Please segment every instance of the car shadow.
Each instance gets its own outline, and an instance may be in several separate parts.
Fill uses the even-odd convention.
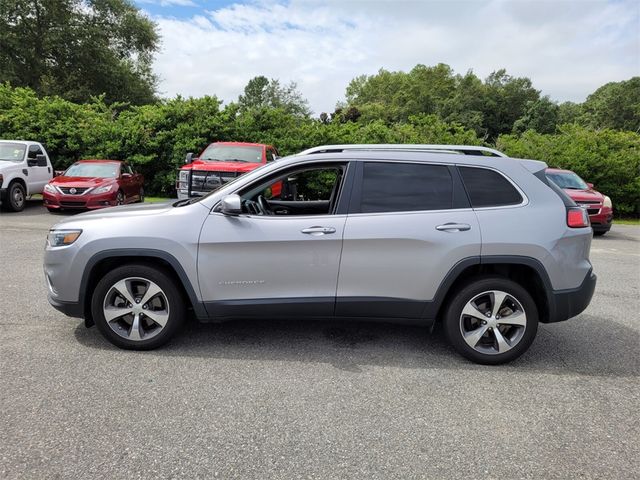
[[[564,323],[540,326],[537,337],[530,349],[521,357],[512,363],[498,367],[476,365],[459,356],[448,344],[439,325],[432,334],[424,327],[363,322],[274,320],[270,321],[236,321],[219,324],[201,324],[194,321],[189,323],[180,335],[163,348],[141,354],[150,355],[253,361],[277,361],[332,364],[337,369],[360,373],[365,366],[386,366],[414,369],[471,369],[488,371],[497,368],[517,372],[532,372],[563,375],[568,372],[588,376],[636,377],[640,368],[640,358],[637,354],[637,331],[611,321],[604,322],[596,316],[584,315]],[[120,351],[105,340],[95,328],[86,329],[82,323],[75,330],[76,340],[86,347],[130,354],[141,353]]]

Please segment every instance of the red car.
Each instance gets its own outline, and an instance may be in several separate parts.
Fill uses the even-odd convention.
[[[582,178],[572,171],[552,168],[546,170],[547,178],[552,181],[561,188],[579,205],[587,209],[594,235],[603,235],[609,231],[611,227],[613,218],[613,212],[611,199],[607,196],[600,193],[593,188],[593,184],[585,182]]]
[[[211,144],[196,158],[192,153],[188,153],[185,160],[185,165],[180,169],[176,186],[178,199],[202,196],[220,187],[225,183],[243,174],[251,171],[278,158],[278,153],[274,146],[262,144],[239,142],[216,142]]]
[[[70,166],[62,175],[54,177],[45,187],[43,194],[44,204],[50,212],[70,209],[95,209],[124,204],[144,201],[143,176],[134,172],[126,162],[114,160],[81,160]]]

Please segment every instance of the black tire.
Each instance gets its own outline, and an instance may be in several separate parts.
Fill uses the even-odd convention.
[[[26,200],[26,192],[24,186],[20,183],[15,181],[9,185],[7,192],[6,203],[5,207],[8,211],[19,212],[23,210],[25,206]]]
[[[605,235],[608,231],[594,231],[593,234],[595,236],[601,236]]]
[[[140,203],[144,203],[144,189],[145,188],[141,187],[139,193],[139,198],[138,202]]]
[[[446,336],[456,351],[468,359],[476,363],[488,365],[496,365],[512,361],[524,353],[529,347],[536,336],[539,317],[536,305],[532,297],[521,285],[504,277],[490,276],[477,277],[462,286],[451,298],[446,308],[445,315],[443,320]],[[526,315],[526,324],[515,345],[503,353],[484,353],[470,346],[465,340],[462,330],[462,311],[472,300],[485,292],[494,290],[498,290],[506,293],[520,303]],[[485,342],[491,342],[491,337],[487,334],[480,339]]]
[[[97,327],[104,337],[119,348],[133,350],[149,350],[157,348],[167,343],[180,329],[185,322],[186,314],[185,302],[181,293],[174,281],[165,271],[147,265],[137,264],[131,264],[116,268],[105,275],[97,285],[93,293],[91,302],[92,316]],[[133,277],[148,280],[160,287],[167,300],[168,308],[168,319],[160,332],[148,339],[134,340],[127,339],[115,332],[105,319],[103,307],[107,299],[107,295],[115,284],[121,280]]]
[[[116,201],[116,205],[118,206],[120,205],[124,205],[126,201],[126,198],[123,192],[121,190],[117,192]]]
[[[56,209],[47,207],[47,210],[51,213],[57,213],[59,209]]]

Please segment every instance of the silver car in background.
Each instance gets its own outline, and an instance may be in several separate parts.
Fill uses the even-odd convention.
[[[427,149],[389,149],[351,149],[293,156],[268,164],[231,182],[206,197],[167,204],[117,207],[68,218],[53,227],[48,236],[44,267],[51,305],[68,315],[85,319],[86,326],[95,325],[110,342],[125,349],[153,349],[169,341],[190,315],[205,322],[247,318],[293,318],[298,319],[329,318],[406,322],[430,326],[440,321],[452,345],[464,356],[478,363],[497,364],[512,360],[525,352],[535,337],[538,324],[565,320],[582,312],[592,299],[596,281],[588,256],[592,234],[586,212],[545,178],[545,163],[493,155],[463,155]]]

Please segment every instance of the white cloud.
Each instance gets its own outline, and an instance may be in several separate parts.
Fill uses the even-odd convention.
[[[251,77],[258,75],[277,78],[284,82],[295,81],[315,112],[332,111],[337,101],[343,99],[347,83],[358,74],[374,74],[379,68],[409,70],[418,63],[433,65],[440,62],[449,64],[460,74],[472,68],[481,78],[504,66],[511,75],[530,77],[536,87],[557,100],[580,101],[605,82],[622,80],[640,73],[640,4],[633,0],[610,2],[605,0],[537,2],[509,2],[505,0],[456,2],[330,1],[293,0],[286,4],[263,1],[247,4],[237,4],[211,11],[204,11],[189,20],[154,16],[160,28],[162,48],[154,67],[161,78],[160,89],[164,95],[216,95],[226,101],[235,100]],[[160,0],[174,3],[191,0]]]

